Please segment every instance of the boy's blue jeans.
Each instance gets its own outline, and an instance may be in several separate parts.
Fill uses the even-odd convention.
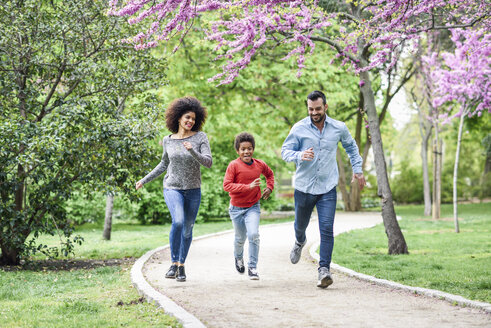
[[[259,229],[260,213],[260,205],[259,202],[250,207],[246,208],[238,207],[230,205],[229,209],[229,213],[234,226],[235,233],[234,248],[234,257],[238,259],[243,259],[243,254],[245,239],[248,238],[249,242],[249,250],[248,248],[249,257],[248,268],[256,268],[257,266],[260,241],[258,229]]]
[[[295,222],[294,227],[296,240],[300,243],[304,243],[306,239],[305,231],[309,223],[314,206],[317,208],[320,237],[320,256],[319,267],[325,267],[330,268],[332,254],[334,241],[333,230],[334,219],[336,208],[337,195],[336,191],[336,187],[335,187],[325,194],[317,195],[306,193],[296,190],[294,191],[295,211]]]
[[[164,187],[164,198],[170,212],[172,219],[172,223],[169,237],[170,241],[171,259],[172,262],[178,262],[184,265],[192,240],[192,232],[200,204],[201,200],[201,193],[200,188],[185,190],[165,189]]]

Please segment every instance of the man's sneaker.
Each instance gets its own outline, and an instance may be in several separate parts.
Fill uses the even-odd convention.
[[[298,243],[296,240],[290,255],[290,259],[292,264],[295,264],[299,262],[301,255],[302,250],[306,243],[306,239],[304,242],[305,243]]]
[[[250,279],[253,280],[259,280],[259,276],[256,268],[248,268],[248,274]]]
[[[183,282],[187,281],[186,280],[186,276],[184,266],[178,266],[178,272],[177,274],[176,281]]]
[[[235,258],[235,267],[237,271],[241,274],[243,274],[245,270],[244,263],[243,259],[239,259]]]
[[[178,266],[176,264],[172,264],[169,269],[167,273],[165,274],[165,278],[169,278],[172,279],[176,278],[178,269]]]
[[[333,283],[333,282],[329,269],[326,267],[320,267],[318,271],[318,280],[317,287],[324,288],[326,288]]]

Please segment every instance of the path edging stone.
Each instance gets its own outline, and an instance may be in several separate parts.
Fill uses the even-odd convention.
[[[405,291],[421,295],[444,300],[465,307],[470,307],[482,310],[491,314],[491,304],[467,299],[461,296],[448,293],[437,290],[418,287],[414,287],[405,285],[395,282],[360,273],[334,263],[331,263],[331,269],[361,280],[373,283],[381,286]],[[310,248],[309,251],[311,257],[319,263],[320,258],[317,252],[320,242],[316,241]]]
[[[174,317],[182,324],[184,328],[205,328],[206,326],[196,317],[177,304],[171,299],[153,288],[146,280],[143,274],[143,268],[147,260],[151,258],[154,254],[170,247],[168,243],[167,245],[156,248],[147,252],[136,261],[132,267],[130,274],[131,280],[133,284],[139,293],[144,296],[149,303],[154,303],[158,307],[163,309],[165,313]],[[234,230],[227,230],[219,232],[205,235],[193,238],[193,241],[232,232]]]

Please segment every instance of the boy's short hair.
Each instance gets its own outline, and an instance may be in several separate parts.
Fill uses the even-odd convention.
[[[242,132],[236,136],[234,145],[237,152],[239,150],[240,144],[240,143],[245,142],[250,142],[252,145],[253,149],[255,149],[255,142],[254,138],[252,134],[246,132]]]

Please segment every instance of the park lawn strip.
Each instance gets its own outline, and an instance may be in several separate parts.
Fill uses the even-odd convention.
[[[102,225],[86,224],[77,228],[74,234],[82,236],[84,241],[81,246],[77,245],[75,249],[75,255],[69,257],[73,259],[117,259],[129,257],[140,257],[148,251],[164,245],[168,244],[169,240],[170,224],[162,225],[144,225],[127,223],[123,224],[114,224],[112,229],[111,240],[107,241],[102,239]],[[193,235],[197,236],[224,230],[231,229],[232,225],[230,221],[218,221],[213,223],[196,224],[193,230]],[[42,243],[50,246],[59,246],[61,239],[57,236],[40,236],[37,240],[38,243]],[[33,258],[38,259],[45,259],[44,255],[39,253]]]
[[[152,304],[145,302],[138,294],[131,284],[129,275],[130,264],[120,266],[109,266],[86,270],[60,271],[14,271],[10,272],[0,271],[0,326],[5,327],[116,327],[179,327],[180,325],[175,318],[166,315]]]
[[[129,272],[133,261],[122,261],[120,265],[99,263],[92,269],[51,270],[47,261],[45,268],[40,260],[46,259],[44,255],[38,254],[32,258],[37,264],[33,270],[3,270],[0,266],[0,327],[122,327],[181,327],[176,319],[167,315],[161,310],[143,300],[132,285]],[[157,225],[119,224],[115,223],[113,229],[111,241],[102,240],[102,225],[87,224],[77,228],[76,233],[84,237],[84,244],[75,248],[75,256],[70,256],[70,260],[78,261],[138,258],[149,250],[168,244],[169,225]],[[229,219],[215,222],[195,225],[193,232],[195,237],[233,228]],[[51,246],[59,245],[60,239],[56,236],[41,236],[38,241]],[[288,218],[281,220],[262,220],[262,224],[278,223],[293,220]]]
[[[491,202],[481,204],[459,204],[459,213],[460,233],[455,233],[451,205],[442,205],[442,219],[436,220],[423,216],[423,206],[397,206],[396,211],[402,218],[399,222],[408,246],[410,255],[387,255],[387,238],[382,224],[369,229],[357,230],[337,235],[332,261],[340,265],[362,273],[412,286],[439,290],[453,294],[457,294],[469,299],[491,303]]]

